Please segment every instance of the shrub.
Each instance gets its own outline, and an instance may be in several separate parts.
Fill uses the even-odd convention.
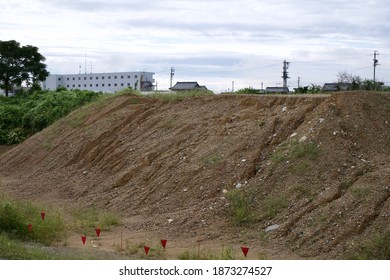
[[[33,134],[42,130],[60,118],[64,117],[72,111],[100,97],[102,93],[87,91],[76,90],[72,91],[60,90],[54,91],[40,92],[5,98],[1,97],[0,110],[0,129],[1,133],[0,140],[0,144],[14,144],[19,143],[24,140],[26,136]]]

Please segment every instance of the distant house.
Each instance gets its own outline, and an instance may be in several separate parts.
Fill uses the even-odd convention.
[[[351,83],[325,83],[322,89],[322,91],[334,92],[335,91],[342,91],[349,90],[351,86]]]
[[[208,90],[206,86],[201,86],[197,83],[199,82],[177,82],[175,86],[171,87],[170,90],[174,91],[178,91],[195,90]]]
[[[265,91],[267,92],[265,93],[288,93],[289,91],[288,87],[267,87]]]

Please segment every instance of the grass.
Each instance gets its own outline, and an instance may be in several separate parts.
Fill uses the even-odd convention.
[[[30,203],[25,201],[21,202],[10,199],[2,194],[0,197],[0,258],[13,259],[51,259],[54,257],[46,254],[37,246],[28,246],[25,244],[42,244],[48,246],[64,241],[64,244],[70,230],[77,231],[81,231],[89,236],[94,235],[94,231],[95,227],[99,227],[103,230],[108,230],[112,227],[119,224],[119,218],[113,214],[100,211],[94,208],[75,211],[71,214],[73,221],[73,225],[66,219],[70,214],[62,209],[54,209],[43,205]],[[76,255],[71,258],[80,259],[85,257]],[[44,221],[41,216],[41,212],[45,212],[45,216]]]
[[[310,194],[310,188],[307,186],[301,185],[297,185],[293,187],[294,192],[296,192],[303,195],[307,195],[306,196]]]
[[[220,253],[214,253],[210,251],[199,248],[194,248],[190,250],[186,250],[179,254],[178,259],[181,260],[235,260],[234,249],[230,246],[226,247],[223,247]]]
[[[353,196],[358,199],[360,200],[367,201],[372,193],[372,191],[370,188],[361,186],[354,185],[349,189],[352,195]]]
[[[261,196],[261,192],[256,188],[248,188],[245,190],[239,189],[235,189],[227,193],[227,198],[229,202],[228,215],[235,226],[246,226],[258,223],[259,222],[275,218],[282,210],[288,206],[288,201],[287,197],[283,195],[265,196]]]
[[[174,127],[178,125],[179,121],[174,117],[164,120],[161,126],[161,128],[166,129],[164,130],[169,130],[174,128]]]
[[[287,207],[288,205],[288,201],[286,197],[282,196],[276,196],[272,197],[267,197],[263,199],[262,203],[264,206],[265,210],[265,214],[264,218],[267,219],[272,219],[276,217],[281,211],[283,209]]]
[[[229,216],[235,226],[241,226],[253,223],[256,221],[255,214],[251,205],[253,202],[253,197],[242,190],[234,189],[236,190],[231,191],[227,193],[227,198],[229,202]]]
[[[218,165],[219,164],[223,161],[223,157],[216,153],[212,153],[205,156],[201,159],[204,164],[210,166]]]
[[[296,140],[284,144],[281,149],[273,153],[270,159],[273,164],[276,165],[282,162],[297,159],[316,160],[320,153],[320,151],[316,143],[312,142],[300,142]],[[303,162],[301,166],[295,172],[301,172],[306,166],[307,162]]]
[[[0,257],[5,259],[20,260],[18,259],[29,260],[43,260],[54,259],[55,257],[43,251],[42,249],[32,246],[27,247],[22,241],[9,238],[8,234],[4,233],[0,233]]]
[[[55,241],[65,237],[65,226],[63,221],[59,212],[51,209],[42,209],[44,208],[27,202],[21,203],[2,197],[0,200],[0,232],[4,232],[13,237],[21,240],[30,241],[36,241],[48,245]],[[42,220],[41,215],[42,210],[47,213],[44,220]],[[30,223],[32,226],[32,230],[27,229]]]
[[[70,126],[73,128],[77,128],[81,126],[85,123],[86,117],[88,116],[88,112],[85,110],[78,110],[68,121],[69,126]]]
[[[382,235],[375,235],[368,241],[364,244],[362,244],[348,250],[346,254],[346,259],[363,260],[390,260],[390,233],[389,231]]]

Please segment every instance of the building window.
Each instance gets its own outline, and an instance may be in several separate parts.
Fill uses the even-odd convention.
[[[104,81],[104,76],[102,78]]]
[[[111,79],[111,76],[108,76],[108,79]]]
[[[135,78],[138,78],[138,75],[135,75]]]
[[[127,86],[130,87],[130,83],[127,83]]]
[[[98,77],[96,77],[96,80],[98,80]]]
[[[117,79],[117,76],[114,76],[114,79]]]
[[[73,76],[72,80],[74,81],[75,79]]]
[[[122,75],[121,78],[122,79],[125,77]]]
[[[85,85],[84,83],[84,87],[87,87],[86,83]]]
[[[115,82],[114,86],[116,87],[117,85]]]
[[[111,84],[109,82],[108,87],[111,87]]]
[[[69,88],[69,85],[67,85],[67,88]]]
[[[97,85],[96,83],[96,87],[99,87],[98,83]]]
[[[72,87],[74,88],[75,86],[73,83]]]
[[[129,79],[132,77],[129,75],[126,77]]]
[[[86,77],[84,77],[84,80],[86,80]]]
[[[58,78],[58,81],[61,81],[61,78]]]
[[[81,80],[81,77],[78,77],[78,80]]]
[[[79,83],[78,85],[79,89],[81,86]]]
[[[92,83],[91,85],[90,83],[90,87],[93,87]]]
[[[69,78],[67,78],[67,81],[69,81]]]
[[[122,88],[124,85],[122,82],[121,84]]]
[[[90,77],[90,81],[91,80],[94,78]]]

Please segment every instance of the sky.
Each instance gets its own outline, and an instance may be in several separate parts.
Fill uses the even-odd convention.
[[[298,86],[298,78],[301,86],[320,85],[326,82],[336,82],[338,73],[343,72],[369,79],[373,79],[373,53],[378,50],[379,64],[376,69],[376,79],[390,85],[390,7],[387,0],[357,0],[353,1],[337,0],[238,0],[112,0],[108,1],[96,0],[0,0],[0,40],[15,40],[24,45],[38,46],[40,53],[46,57],[46,63],[51,74],[74,74],[87,71],[95,73],[133,71],[154,72],[158,90],[169,89],[171,67],[175,69],[173,83],[184,81],[195,81],[216,92],[232,90],[233,84],[235,90],[248,87],[258,88],[270,86],[282,86],[283,60],[290,62],[288,86],[292,89]]]

